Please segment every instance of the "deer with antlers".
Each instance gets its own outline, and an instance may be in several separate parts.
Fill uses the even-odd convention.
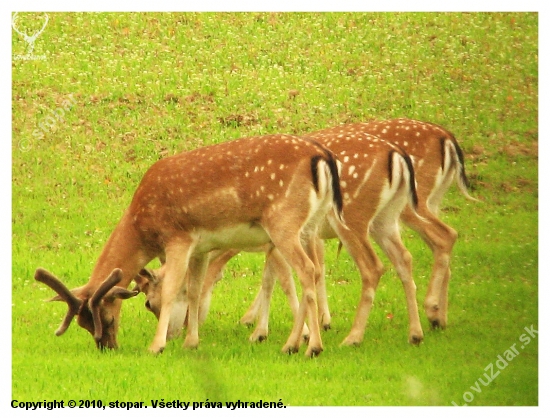
[[[438,208],[445,193],[455,180],[463,196],[470,200],[478,201],[467,193],[468,181],[465,173],[463,153],[456,139],[450,132],[438,125],[407,119],[391,120],[345,125],[308,134],[336,152],[340,150],[334,143],[333,138],[343,135],[350,140],[339,146],[347,150],[356,140],[358,132],[374,135],[392,142],[407,151],[414,165],[418,189],[418,205],[415,212],[410,205],[401,213],[401,219],[409,226],[418,232],[434,253],[434,265],[424,305],[431,326],[445,328],[447,324],[449,269],[450,254],[457,237],[457,232],[438,218]],[[251,341],[262,341],[267,334],[270,295],[273,288],[274,277],[278,277],[282,287],[289,300],[292,311],[296,312],[297,297],[291,272],[275,250],[267,260],[261,290],[240,322],[250,326],[259,316],[255,331],[251,336]],[[229,251],[216,256],[205,281],[201,307],[201,320],[206,318],[213,286],[221,277],[221,272],[226,262],[239,251]],[[148,309],[154,310],[158,303],[157,296],[162,285],[163,268],[153,271],[144,271],[135,279],[138,284],[134,290],[142,290],[146,294]],[[325,329],[330,327],[330,314],[321,280],[318,295],[319,316],[322,320]],[[386,229],[373,227],[369,231],[394,264],[395,257],[390,255],[387,244],[384,245]],[[186,308],[182,307],[181,317],[174,317],[173,332],[183,325]],[[364,193],[374,193],[368,180],[364,186]],[[354,343],[353,339],[348,338],[343,342]],[[147,287],[149,282],[154,283],[154,288]],[[396,265],[398,273],[404,269]],[[374,136],[367,139],[374,141]],[[401,252],[407,257],[407,252]]]
[[[398,147],[358,129],[334,128],[310,135],[323,142],[340,158],[344,166],[341,176],[341,185],[344,203],[344,216],[348,230],[340,227],[334,228],[327,220],[320,230],[320,239],[339,238],[354,260],[360,272],[362,283],[360,299],[352,329],[342,344],[358,344],[362,341],[377,286],[384,268],[368,238],[370,234],[374,237],[395,265],[405,291],[409,316],[409,342],[419,344],[423,338],[416,299],[416,288],[412,275],[412,257],[402,243],[398,226],[399,216],[408,202],[413,214],[417,200],[413,167],[410,158]],[[261,301],[262,313],[255,331],[249,338],[253,341],[260,341],[266,338],[270,296],[273,285],[273,276],[279,277],[287,294],[294,314],[296,315],[297,299],[291,272],[276,249],[268,253],[262,285],[257,301]],[[136,278],[137,288],[147,294],[146,307],[158,316],[159,297],[164,271],[162,266],[158,271],[144,271]],[[236,252],[221,253],[214,262],[203,290],[202,319],[206,314],[213,283],[220,277],[219,270]],[[330,327],[330,316],[324,282],[324,272],[320,271],[318,282],[319,317],[324,328]],[[171,318],[171,336],[176,335],[178,327],[182,327],[185,319],[185,305],[179,309],[180,315]],[[322,244],[317,243],[319,257],[322,257]]]
[[[150,260],[160,257],[166,260],[158,327],[149,351],[157,354],[164,349],[171,311],[178,294],[183,291],[188,301],[188,325],[184,347],[195,348],[198,344],[198,302],[210,251],[221,249],[247,248],[267,245],[278,250],[288,264],[295,270],[302,285],[302,297],[292,331],[282,350],[290,353],[298,351],[301,340],[300,336],[306,316],[310,324],[310,338],[306,352],[307,356],[317,355],[323,350],[317,316],[315,280],[317,258],[313,243],[320,221],[327,217],[334,228],[346,230],[342,220],[342,197],[339,180],[339,162],[332,152],[314,141],[288,135],[270,135],[231,141],[194,150],[159,160],[144,175],[127,209],[105,245],[87,284],[71,291],[56,277],[41,268],[36,271],[35,279],[44,283],[59,294],[53,299],[67,302],[69,310],[56,334],[60,335],[66,330],[74,316],[78,316],[78,323],[92,334],[98,347],[115,348],[122,299],[134,296],[137,292],[126,290],[131,281]],[[185,277],[189,284],[182,288]]]

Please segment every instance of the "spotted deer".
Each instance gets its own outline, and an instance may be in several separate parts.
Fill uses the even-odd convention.
[[[450,267],[451,252],[458,236],[457,232],[438,217],[440,205],[444,195],[454,181],[457,185],[459,191],[470,201],[479,201],[468,194],[468,182],[465,169],[463,152],[454,135],[446,129],[436,124],[403,118],[391,120],[377,121],[344,125],[307,134],[333,150],[331,135],[337,131],[345,135],[368,133],[384,139],[404,149],[411,158],[417,183],[418,205],[415,213],[410,206],[405,207],[400,219],[408,226],[419,233],[433,253],[434,263],[424,303],[425,312],[432,327],[446,328],[448,321],[448,286],[451,274]],[[262,288],[256,299],[240,321],[249,324],[253,322],[261,306],[260,302],[267,298]],[[319,315],[323,318],[329,317],[328,304],[323,301],[322,294],[318,301],[320,309],[327,308],[325,312],[321,311]],[[293,282],[287,279],[281,284],[287,294],[293,295]],[[379,243],[382,238],[377,231],[373,229],[375,240]],[[284,278],[289,276],[284,271],[278,276]]]
[[[342,199],[339,176],[340,164],[332,152],[312,140],[286,135],[269,135],[231,141],[186,152],[162,159],[151,166],[142,179],[127,210],[106,243],[87,284],[71,291],[56,277],[41,268],[36,271],[35,279],[44,283],[59,294],[55,299],[67,302],[69,309],[57,334],[62,334],[76,315],[80,325],[91,332],[98,347],[117,348],[116,340],[122,297],[131,297],[138,293],[125,290],[132,280],[148,262],[157,257],[165,260],[165,270],[157,330],[149,351],[158,353],[164,350],[171,311],[178,294],[183,291],[188,301],[188,324],[184,347],[195,348],[199,345],[198,324],[198,302],[210,251],[254,247],[265,245],[277,249],[296,272],[302,286],[302,297],[292,331],[283,348],[283,352],[297,352],[301,341],[301,332],[306,316],[311,327],[306,356],[318,355],[323,348],[318,324],[315,283],[317,258],[313,242],[320,221],[327,218],[335,228],[346,230],[342,220]],[[183,288],[184,277],[189,284]]]
[[[351,331],[342,343],[347,345],[358,344],[362,341],[377,286],[383,271],[383,267],[368,238],[370,234],[374,237],[395,265],[405,291],[409,318],[409,342],[419,344],[423,338],[416,299],[416,288],[412,275],[412,257],[401,241],[398,224],[399,217],[405,206],[410,203],[412,214],[417,201],[414,172],[410,158],[398,147],[365,132],[335,128],[309,135],[325,143],[342,161],[341,185],[344,204],[343,214],[348,228],[336,227],[327,220],[320,229],[320,239],[339,238],[356,263],[362,279],[362,289],[355,319]],[[249,338],[253,341],[260,341],[266,338],[270,296],[273,285],[273,277],[278,276],[291,302],[291,307],[295,306],[297,299],[291,272],[276,249],[268,253],[262,284],[262,292],[258,295],[256,308],[262,307],[262,313],[255,331]],[[164,272],[162,268],[155,272],[144,272],[137,280],[137,290],[143,290],[147,295],[148,308],[154,312],[154,305],[158,305],[158,295]],[[321,325],[325,328],[330,327],[330,318],[324,281],[324,271],[320,271],[317,287]],[[214,269],[204,286],[201,316],[205,317],[213,285],[219,276],[219,270]],[[173,330],[184,325],[184,311],[182,307],[183,317],[173,319]],[[233,254],[226,253],[218,266],[222,266]],[[322,257],[322,245],[317,244],[317,253]],[[153,280],[155,288],[149,288],[147,282]]]
[[[401,214],[401,220],[410,227],[417,231],[433,252],[434,262],[430,281],[424,304],[431,326],[445,328],[447,324],[448,294],[448,284],[450,277],[449,261],[452,249],[457,237],[456,231],[438,218],[438,209],[444,194],[455,181],[459,190],[468,200],[478,201],[469,195],[463,153],[454,135],[442,127],[431,123],[402,118],[393,120],[377,121],[345,125],[314,132],[308,135],[331,147],[331,134],[351,136],[360,132],[369,133],[394,143],[408,152],[414,165],[418,196],[417,217],[409,205]],[[291,272],[275,250],[267,261],[275,260],[270,267],[266,265],[261,289],[248,311],[241,319],[242,324],[251,325],[259,315],[257,327],[251,337],[252,341],[262,340],[267,334],[270,295],[273,287],[273,279],[270,275],[277,276],[294,312],[297,298]],[[201,318],[206,318],[213,286],[221,276],[221,270],[229,258],[237,252],[228,253],[220,257],[205,282]],[[323,292],[317,297],[320,310],[319,317],[323,319],[325,328],[329,327],[330,314]],[[181,317],[175,327],[183,325]],[[161,269],[155,272],[162,277],[163,273]],[[156,296],[156,289],[147,298]],[[375,239],[380,242],[381,236],[377,238],[375,229]],[[364,186],[366,191],[369,186],[368,181]],[[154,279],[158,286],[161,281]]]
[[[436,124],[403,118],[398,119],[350,124],[318,131],[307,135],[334,150],[332,138],[335,133],[351,136],[358,133],[366,133],[374,135],[400,147],[410,156],[413,164],[417,185],[418,205],[415,212],[409,204],[401,214],[401,220],[412,229],[418,232],[433,253],[434,263],[424,303],[425,312],[432,327],[446,328],[448,321],[448,286],[451,275],[450,266],[451,253],[458,236],[457,232],[439,218],[439,207],[444,195],[454,182],[463,196],[468,200],[479,202],[468,193],[468,180],[466,174],[463,152],[452,132]],[[240,322],[252,323],[260,307],[259,303],[267,297],[261,290],[257,298]],[[319,314],[322,318],[330,318],[328,311],[328,304],[324,301],[322,292],[318,301],[320,309],[327,309]],[[375,229],[370,232],[378,244],[385,238]],[[288,284],[282,284],[286,294],[293,294],[293,283],[287,280]],[[382,244],[381,246],[393,264],[395,263]],[[283,271],[279,277],[289,277]]]

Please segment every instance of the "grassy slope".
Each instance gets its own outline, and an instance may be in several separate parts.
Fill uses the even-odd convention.
[[[13,61],[13,157],[12,234],[13,398],[29,400],[54,399],[151,400],[281,400],[288,405],[390,405],[463,403],[462,396],[484,374],[484,368],[518,340],[525,326],[538,325],[537,238],[538,53],[537,14],[51,14],[46,31],[37,39],[34,54],[47,54],[46,61]],[[465,151],[474,193],[485,202],[472,205],[452,189],[444,202],[443,218],[461,233],[453,255],[449,330],[428,333],[421,348],[408,346],[405,300],[399,281],[391,268],[382,279],[364,343],[358,348],[337,347],[351,326],[360,286],[355,269],[346,253],[335,261],[335,243],[328,244],[330,304],[334,313],[333,330],[324,334],[325,353],[310,362],[301,355],[289,357],[278,353],[291,327],[289,311],[280,289],[275,292],[269,341],[258,346],[247,343],[248,332],[236,323],[254,296],[262,266],[261,255],[239,255],[216,290],[211,315],[201,330],[202,345],[197,352],[181,351],[181,340],[172,342],[159,358],[145,353],[157,321],[143,309],[141,296],[125,303],[117,353],[96,353],[90,336],[74,324],[61,339],[53,336],[66,307],[40,302],[52,293],[32,280],[35,267],[44,266],[73,287],[84,284],[106,239],[128,203],[144,171],[161,156],[241,136],[275,132],[304,132],[345,122],[404,116],[440,123],[455,133]],[[533,405],[538,403],[538,349],[535,343],[528,345],[491,384],[475,395],[472,405]],[[420,303],[424,297],[432,257],[419,239],[405,230],[405,242],[413,254]],[[58,109],[71,94],[77,104],[39,140],[32,133],[52,110]],[[14,33],[13,52],[23,54],[27,45]]]

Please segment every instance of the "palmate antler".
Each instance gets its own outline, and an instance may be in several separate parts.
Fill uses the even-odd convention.
[[[102,324],[100,314],[100,305],[101,301],[114,286],[119,283],[122,278],[122,269],[114,269],[105,281],[103,282],[90,299],[88,304],[92,315],[94,326],[94,338],[96,342],[100,342],[102,335]]]
[[[29,47],[29,54],[32,54],[34,47],[34,43],[38,37],[44,30],[49,20],[49,16],[45,12],[45,21],[41,29],[39,30],[31,36],[30,36],[25,33],[23,33],[17,29],[16,25],[18,17],[18,12],[15,12],[12,18],[12,27],[18,34],[22,36],[24,40],[28,43]]]
[[[99,343],[103,334],[103,329],[100,312],[102,300],[113,298],[125,299],[137,295],[138,291],[130,291],[121,287],[115,287],[123,277],[122,270],[117,268],[113,270],[106,280],[104,280],[87,302],[87,307],[91,313],[93,321],[93,329],[94,339]],[[49,301],[65,301],[68,305],[68,311],[61,325],[55,333],[58,337],[66,331],[75,315],[79,315],[83,307],[84,301],[73,294],[60,280],[50,273],[42,268],[38,268],[35,273],[35,279],[45,284],[58,294]]]
[[[50,273],[42,268],[38,268],[35,273],[35,280],[42,282],[48,286],[59,295],[51,299],[51,301],[62,300],[68,303],[68,311],[60,326],[55,333],[56,336],[60,336],[66,331],[75,315],[77,315],[81,307],[83,302],[72,293],[60,280]]]

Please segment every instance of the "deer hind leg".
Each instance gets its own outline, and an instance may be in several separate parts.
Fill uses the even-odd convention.
[[[355,225],[348,222],[348,228],[343,227],[329,217],[330,223],[350,255],[353,259],[360,273],[362,281],[362,286],[360,299],[353,325],[350,332],[340,345],[359,345],[363,339],[368,319],[373,303],[376,289],[380,278],[383,273],[383,265],[377,256],[371,244],[367,238],[368,228],[362,220],[361,224]],[[359,233],[356,231],[364,231],[364,233]]]
[[[280,259],[281,257],[277,250],[272,247],[266,251],[266,258],[262,278],[262,282],[260,289],[253,302],[250,306],[245,314],[240,318],[240,323],[247,326],[252,326],[260,315],[262,315],[265,309],[262,305],[265,300],[270,301],[273,287],[272,281],[277,277],[273,274],[275,269],[273,263],[277,260],[274,260],[273,254],[277,254]],[[270,293],[265,294],[266,290]],[[283,262],[286,264],[283,258]],[[269,313],[269,307],[267,309]]]
[[[275,232],[270,234],[272,241],[285,259],[296,272],[302,287],[302,299],[299,305],[291,333],[282,351],[286,353],[296,353],[299,349],[304,324],[307,314],[310,330],[310,334],[306,356],[311,356],[318,355],[323,350],[319,327],[315,285],[315,257],[313,245],[310,238],[304,241],[305,246],[302,246],[301,239],[297,236],[293,236],[286,232],[284,228],[279,227]]]
[[[419,219],[407,208],[403,213],[402,218],[405,223],[420,234],[422,238],[431,249],[434,257],[434,263],[428,288],[424,304],[425,311],[432,328],[440,327],[444,329],[447,325],[448,291],[448,285],[450,278],[450,260],[451,252],[458,235],[454,229],[444,223],[428,210],[419,208],[419,214],[427,220],[425,222]]]
[[[179,242],[170,244],[166,249],[166,257],[165,274],[161,294],[161,305],[159,319],[155,336],[148,350],[153,353],[161,353],[165,347],[172,309],[180,292],[184,291],[184,283],[188,270],[190,257],[193,247],[192,242],[180,241]]]
[[[279,251],[275,248],[266,255],[266,265],[262,279],[262,285],[253,303],[240,321],[243,325],[252,325],[258,317],[258,324],[265,323],[265,328],[267,328],[269,313],[269,307],[275,280],[278,279],[282,289],[287,298],[293,317],[296,318],[299,306],[299,302],[291,268]],[[302,332],[302,337],[306,342],[309,338],[309,329],[305,323]],[[250,337],[251,341],[257,341],[257,339]],[[257,329],[254,334],[260,335]]]
[[[416,296],[416,287],[412,273],[412,256],[402,243],[397,220],[393,220],[386,222],[377,216],[370,231],[372,236],[391,261],[394,266],[401,281],[405,292],[409,319],[409,342],[412,344],[419,344],[423,339],[423,333],[420,321]]]
[[[261,288],[254,302],[257,307],[256,313],[258,318],[258,322],[254,331],[249,338],[249,341],[254,342],[261,342],[267,339],[269,317],[270,303],[276,276],[276,266],[272,256],[273,250],[271,247],[266,254],[266,260],[263,271]]]
[[[320,239],[316,239],[316,252],[318,260],[319,269],[317,273],[316,281],[317,299],[320,324],[325,331],[331,329],[331,318],[326,290],[324,252],[324,241]]]
[[[263,278],[262,280],[262,284],[259,291],[256,296],[254,300],[244,315],[241,317],[240,322],[242,324],[249,327],[253,325],[259,313],[260,309],[261,301],[265,298],[264,294],[263,294],[265,290],[263,284]],[[265,275],[265,269],[264,272]]]
[[[270,255],[270,261],[275,265],[276,276],[278,279],[282,289],[286,296],[294,319],[298,315],[299,303],[294,280],[291,268],[279,251],[275,248]],[[302,331],[302,337],[304,341],[309,341],[309,329],[305,322]]]

